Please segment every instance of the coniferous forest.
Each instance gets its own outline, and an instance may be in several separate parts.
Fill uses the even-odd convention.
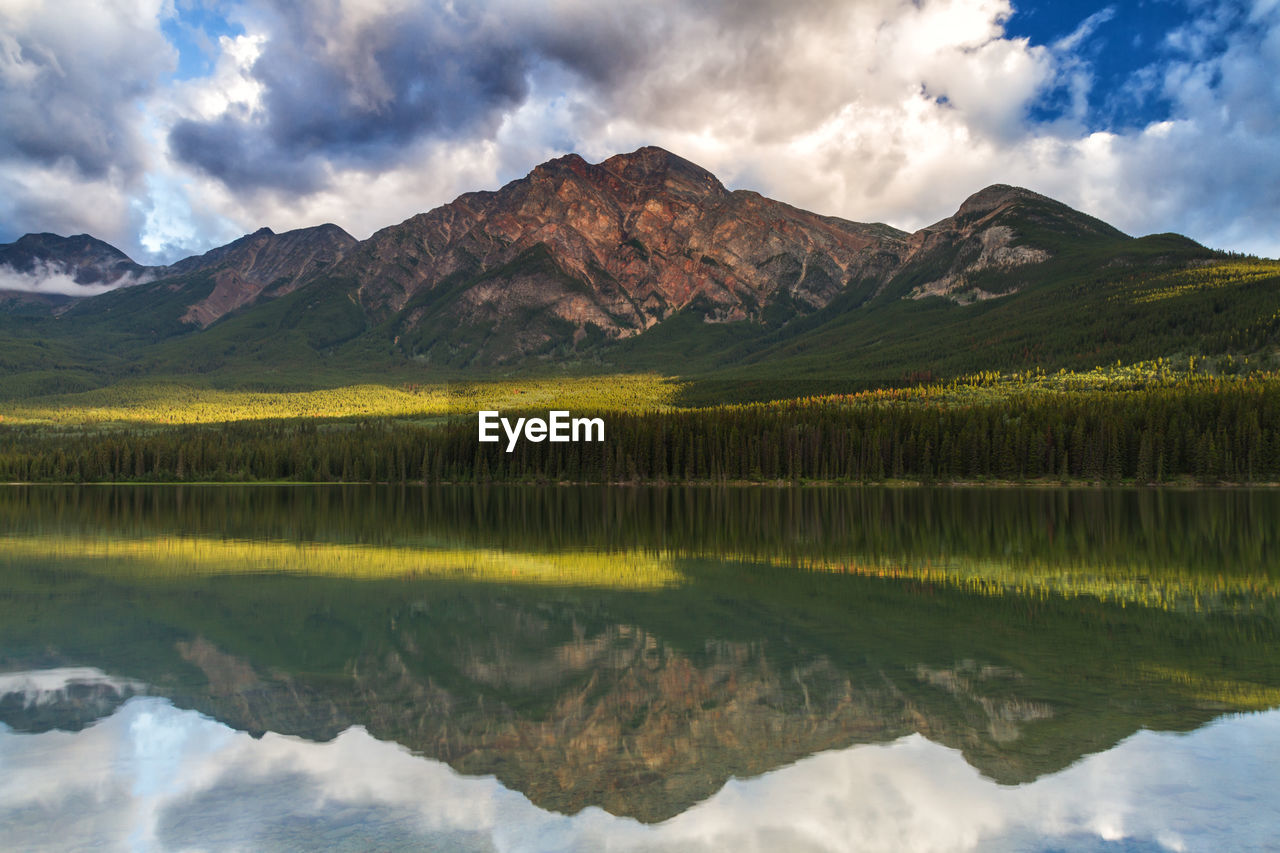
[[[605,421],[605,442],[557,443],[519,441],[509,453],[506,442],[478,443],[476,414],[453,413],[430,420],[381,417],[330,419],[268,419],[166,426],[133,423],[55,428],[17,424],[0,430],[0,480],[15,482],[226,481],[367,482],[560,482],[885,481],[1031,481],[1251,483],[1280,481],[1280,378],[1267,373],[1243,377],[1183,374],[1126,384],[1109,374],[1091,387],[1071,388],[1072,377],[973,377],[966,383],[757,403],[688,408],[576,410],[574,416],[599,416]],[[524,413],[545,416],[545,408]]]

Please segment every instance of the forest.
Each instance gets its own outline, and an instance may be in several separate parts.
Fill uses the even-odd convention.
[[[386,410],[367,405],[367,392],[354,410],[337,405],[311,417],[277,416],[269,405],[242,419],[165,424],[154,417],[112,421],[86,409],[79,421],[63,406],[58,423],[10,417],[0,430],[0,482],[524,482],[625,483],[638,482],[949,482],[1252,483],[1280,481],[1280,375],[1225,357],[1175,366],[1164,360],[1083,372],[980,373],[954,382],[766,402],[689,407],[643,389],[662,386],[656,378],[629,390],[607,377],[575,388],[574,415],[603,417],[607,434],[604,443],[562,444],[522,442],[510,453],[500,444],[478,443],[476,409],[492,406],[493,391],[471,389],[441,403],[435,392],[420,392],[434,402],[419,410],[404,406],[404,394],[390,395]],[[508,385],[498,385],[511,416],[570,405],[548,393],[514,394]],[[588,387],[601,388],[591,405]]]

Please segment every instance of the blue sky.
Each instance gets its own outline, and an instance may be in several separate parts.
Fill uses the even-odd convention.
[[[30,231],[95,234],[145,262],[172,261],[267,225],[278,231],[332,221],[360,237],[472,190],[496,187],[571,149],[594,161],[647,144],[659,144],[714,171],[729,187],[748,188],[821,213],[915,229],[950,214],[966,196],[991,183],[1016,183],[1053,196],[1136,234],[1178,230],[1212,246],[1276,256],[1280,248],[1280,0],[1221,3],[1181,0],[1073,4],[998,0],[714,0],[710,2],[553,0],[537,4],[515,0],[338,0],[238,2],[234,0],[0,0],[0,242]]]

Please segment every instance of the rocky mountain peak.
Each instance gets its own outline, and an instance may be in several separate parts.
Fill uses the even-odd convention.
[[[883,278],[899,263],[903,233],[880,226],[866,226],[812,214],[750,192],[729,192],[711,172],[660,147],[648,146],[592,164],[574,153],[550,160],[496,191],[466,194],[453,202],[378,232],[340,265],[367,314],[380,323],[397,316],[391,339],[406,353],[425,362],[469,363],[477,358],[500,363],[579,344],[632,337],[683,311],[711,322],[777,322],[823,308],[853,280],[862,288]]]
[[[273,297],[287,294],[301,284],[304,279],[335,264],[359,241],[332,223],[277,234],[265,226],[224,246],[200,255],[182,260],[165,270],[165,275],[188,275],[205,272],[213,272],[215,287],[208,296],[190,307],[182,320],[206,326],[233,310],[254,301],[267,290]]]
[[[576,153],[570,153],[549,160],[534,167],[530,172],[526,179],[530,180],[545,179],[553,180],[567,174],[586,175],[593,167]]]
[[[632,152],[613,156],[598,164],[601,169],[633,185],[649,188],[661,188],[671,191],[684,191],[699,195],[722,195],[727,192],[720,181],[710,172],[691,162],[657,146],[645,146]]]
[[[1049,198],[1024,188],[1005,184],[996,184],[987,187],[969,196],[961,205],[953,218],[957,219],[984,215],[1013,203],[1030,200],[1053,203]]]

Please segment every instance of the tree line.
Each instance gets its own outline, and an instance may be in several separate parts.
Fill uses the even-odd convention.
[[[1014,392],[973,403],[884,399],[862,402],[839,398],[639,413],[603,412],[607,431],[603,443],[557,444],[522,441],[508,454],[504,444],[478,443],[476,418],[463,416],[435,426],[384,419],[334,423],[282,420],[205,425],[60,431],[30,426],[0,429],[0,480],[9,482],[152,481],[449,482],[550,481],[593,482],[766,481],[793,480],[858,481],[1071,480],[1156,483],[1192,478],[1206,482],[1280,481],[1280,381],[1224,381],[1124,391],[1091,391],[1049,395]]]

